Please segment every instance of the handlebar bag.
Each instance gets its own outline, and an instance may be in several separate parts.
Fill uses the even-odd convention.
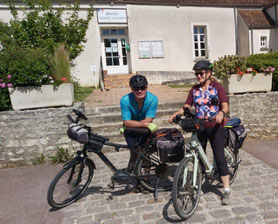
[[[153,142],[158,152],[160,159],[161,162],[180,162],[184,157],[184,139],[182,134],[178,129],[174,128],[163,128],[154,132],[154,136]]]
[[[79,125],[75,123],[71,123],[68,128],[67,133],[67,134],[69,138],[82,144],[84,144],[88,143],[88,130],[86,129],[81,125]]]
[[[199,131],[203,131],[205,129],[205,125],[204,120],[197,118],[198,117],[195,117],[191,118],[187,118],[182,120],[180,124],[180,125],[184,131],[189,132],[195,132],[201,130]]]

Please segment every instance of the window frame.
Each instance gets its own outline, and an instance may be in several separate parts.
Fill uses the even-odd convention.
[[[192,57],[193,61],[197,61],[203,59],[209,59],[209,51],[210,53],[209,46],[210,46],[209,39],[209,23],[203,22],[193,22],[195,23],[191,23],[191,27],[192,49]],[[205,42],[205,56],[195,56],[195,45],[194,34],[195,36],[194,29],[196,27],[203,27],[205,29],[204,33],[205,39],[204,44]],[[198,39],[198,45],[201,46],[201,41],[200,43]],[[198,49],[199,53],[201,53],[201,49]]]
[[[260,36],[260,44],[259,42],[260,46],[260,49],[267,49],[268,48],[267,43],[267,36]],[[262,38],[265,38],[264,42],[264,46],[262,46]]]

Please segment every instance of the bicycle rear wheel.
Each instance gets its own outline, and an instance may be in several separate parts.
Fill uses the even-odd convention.
[[[193,156],[189,158],[184,158],[180,163],[175,173],[173,184],[172,193],[172,197],[174,209],[178,216],[184,220],[192,216],[196,209],[198,205],[200,197],[201,191],[202,175],[202,171],[200,163],[198,163],[197,170],[196,175],[197,173],[196,184],[194,187],[193,184],[194,160]]]
[[[229,182],[231,185],[234,181],[236,177],[238,170],[239,155],[238,150],[234,150],[228,146],[225,149],[225,156],[229,172],[230,178],[229,177]]]
[[[158,191],[164,191],[171,190],[175,171],[177,165],[173,163],[164,163],[160,162],[160,159],[158,153],[156,149],[152,149],[150,150],[145,152],[143,156],[140,156],[137,160],[135,167],[135,172],[136,176],[139,176],[139,181],[142,186],[146,189],[152,192],[156,189],[155,188],[158,180]]]
[[[86,160],[82,170],[82,161],[77,160],[70,165],[65,167],[60,171],[58,173],[54,178],[51,183],[48,190],[47,196],[48,204],[54,208],[61,208],[65,207],[69,205],[78,199],[87,188],[91,181],[94,173],[93,167],[90,160]]]

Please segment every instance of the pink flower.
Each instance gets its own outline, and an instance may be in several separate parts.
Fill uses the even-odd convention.
[[[7,87],[13,87],[13,84],[9,83],[8,82]]]
[[[267,68],[264,70],[268,72],[269,70],[269,68]]]
[[[13,77],[11,75],[7,75],[7,78],[10,79]]]
[[[66,82],[67,80],[67,78],[66,77],[62,77],[61,80],[61,81]]]
[[[274,70],[275,72],[275,68],[271,68],[272,73]]]
[[[5,88],[6,86],[6,84],[4,83],[0,83],[1,88]]]

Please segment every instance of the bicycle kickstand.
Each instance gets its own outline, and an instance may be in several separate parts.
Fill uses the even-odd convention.
[[[115,181],[113,180],[113,176],[111,179],[111,183],[107,185],[109,186],[107,187],[111,187],[109,188],[113,189],[115,188]]]
[[[158,190],[158,186],[159,184],[160,178],[157,178],[156,180],[154,192],[153,195],[154,193],[154,200],[157,201]]]

